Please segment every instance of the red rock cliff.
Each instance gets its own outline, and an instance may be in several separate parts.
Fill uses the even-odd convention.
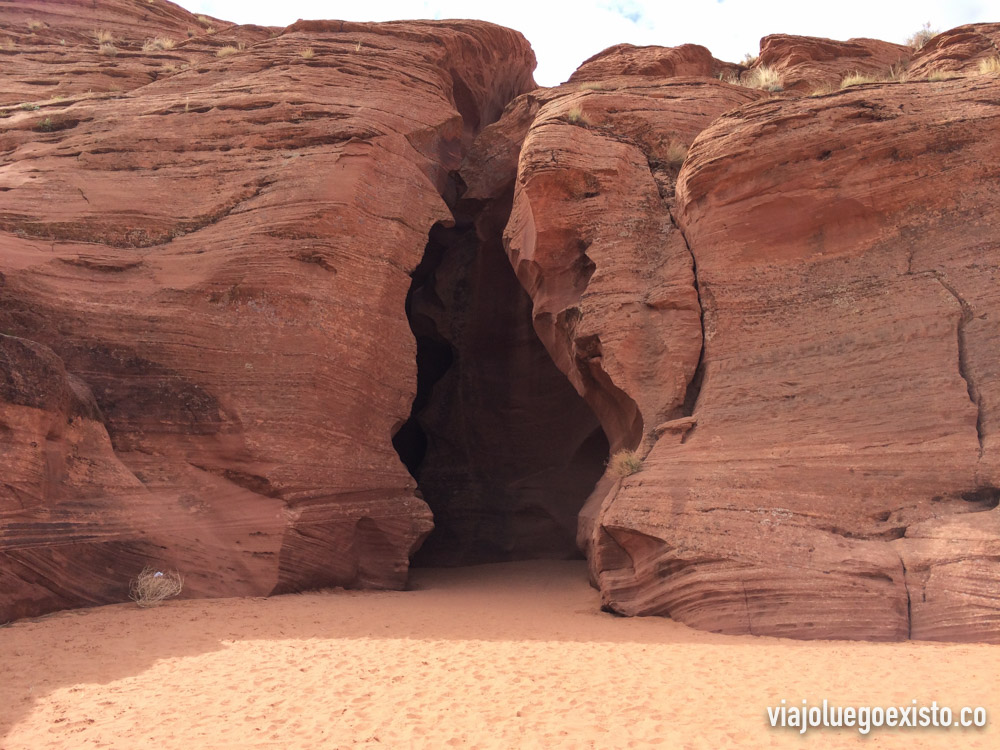
[[[1000,641],[999,278],[1000,79],[989,71],[1000,24],[975,24],[943,33],[916,51],[881,41],[769,36],[751,67],[719,62],[704,47],[614,47],[589,59],[563,87],[533,89],[531,49],[517,33],[478,22],[355,24],[322,20],[272,30],[198,18],[159,2],[0,4],[0,115],[0,592],[0,620],[124,597],[129,576],[147,563],[181,568],[194,595],[267,593],[321,585],[402,586],[411,556],[437,522],[422,559],[445,564],[573,553],[573,525],[606,609],[664,616],[713,631],[796,637]],[[607,451],[636,450],[643,466],[624,479],[602,470]],[[762,66],[779,77],[767,92],[744,86]],[[836,90],[852,72],[874,81]]]
[[[431,516],[390,442],[409,412],[415,389],[414,341],[403,311],[409,282],[435,222],[450,222],[447,172],[457,167],[476,132],[498,116],[509,98],[532,88],[533,54],[520,34],[480,22],[369,24],[302,22],[283,30],[208,24],[160,0],[142,3],[18,3],[2,9],[0,39],[6,38],[0,122],[0,315],[5,383],[0,418],[4,463],[0,500],[0,620],[124,598],[129,578],[145,563],[181,568],[190,595],[259,594],[325,585],[399,587],[405,582],[409,556],[431,529]],[[93,29],[107,29],[115,50],[100,50]]]

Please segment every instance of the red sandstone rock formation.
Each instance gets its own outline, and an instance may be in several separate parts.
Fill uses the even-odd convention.
[[[474,167],[508,175],[517,156],[517,191],[505,239],[516,270],[533,299],[536,328],[556,362],[600,417],[613,448],[635,447],[648,454],[641,472],[623,480],[603,479],[581,516],[581,537],[606,606],[624,614],[665,614],[705,630],[812,638],[998,640],[1000,633],[996,463],[991,406],[997,386],[995,306],[997,205],[990,183],[998,169],[994,78],[951,83],[884,84],[798,102],[777,99],[753,104],[754,93],[710,81],[636,82],[609,78],[578,90],[570,84],[524,97],[480,137],[488,156]],[[701,130],[681,171],[677,201],[666,151],[671,139],[685,143]],[[657,308],[647,302],[656,289],[671,289],[670,303]],[[485,181],[478,172],[466,180],[481,192]],[[688,107],[702,118],[680,121]]]
[[[609,48],[589,58],[571,75],[569,82],[599,81],[606,78],[621,76],[659,78],[700,76],[705,77],[716,77],[735,70],[738,66],[715,59],[707,48],[700,45],[687,44],[672,48],[655,46],[638,47],[630,44],[620,44]]]
[[[931,39],[914,54],[909,70],[910,76],[916,78],[925,78],[934,74],[943,75],[976,74],[982,60],[1000,55],[1000,23],[986,23],[965,25],[939,34]]]
[[[902,71],[913,52],[909,47],[871,39],[851,39],[847,41],[837,41],[820,38],[777,34],[764,37],[760,43],[760,53],[756,65],[768,65],[780,74],[783,89],[806,92],[827,89],[837,89],[844,78],[853,73],[886,77],[894,70]]]
[[[999,114],[987,102],[1000,95],[1000,80],[971,79],[938,83],[890,84],[818,98],[753,104],[721,117],[696,140],[678,181],[679,221],[696,260],[704,321],[703,380],[693,414],[698,424],[682,440],[657,441],[641,473],[628,478],[600,515],[601,537],[594,557],[607,606],[631,614],[665,614],[703,629],[801,637],[1000,639],[1000,565],[997,561],[997,399],[998,229],[1000,214],[992,182],[1000,171]]]
[[[452,221],[443,194],[474,133],[497,117],[508,99],[532,88],[533,54],[517,33],[479,22],[368,24],[311,21],[272,34],[236,26],[177,42],[171,55],[132,49],[99,63],[126,89],[107,99],[62,88],[76,58],[87,78],[97,44],[71,35],[81,24],[61,25],[58,3],[34,3],[46,11],[47,35],[3,55],[22,67],[59,73],[0,121],[0,295],[0,330],[21,353],[9,362],[2,427],[7,460],[0,492],[0,621],[68,606],[122,599],[127,580],[146,563],[183,568],[189,595],[266,593],[322,585],[397,587],[405,582],[409,556],[431,528],[431,516],[389,441],[408,415],[415,390],[414,341],[404,314],[405,295],[434,223]],[[174,7],[148,19],[119,14],[116,34],[131,40],[198,27],[197,19]],[[214,51],[222,34],[237,47],[237,54],[187,53],[189,44]],[[40,367],[54,375],[35,385],[46,397],[24,398]],[[26,89],[4,86],[10,106]],[[3,19],[7,31],[27,14],[20,11]],[[194,64],[175,71],[177,55]]]
[[[564,86],[531,91],[531,50],[517,33],[476,22],[369,24],[303,21],[283,30],[204,22],[169,4],[18,2],[1,8],[0,171],[0,620],[124,597],[129,576],[148,563],[183,568],[193,595],[268,593],[318,585],[401,586],[411,554],[431,529],[430,514],[391,444],[416,474],[440,525],[425,560],[450,563],[571,552],[573,518],[609,447],[636,449],[645,463],[632,477],[602,476],[579,516],[579,538],[606,607],[623,614],[662,614],[710,631],[800,637],[1000,641],[999,266],[999,79],[977,74],[1000,26],[982,23],[940,34],[913,56],[910,77],[961,71],[961,80],[877,84],[810,98],[777,97],[717,80],[737,70],[694,44],[671,49],[620,45],[590,58]],[[883,74],[910,52],[873,39],[842,41],[766,36],[759,63],[777,67],[791,90],[833,89],[851,71]],[[118,54],[101,54],[91,32],[111,29]],[[172,49],[142,49],[156,35],[175,39]]]

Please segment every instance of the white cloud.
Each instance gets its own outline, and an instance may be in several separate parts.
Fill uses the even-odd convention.
[[[513,0],[485,3],[454,0],[372,0],[362,3],[333,3],[316,0],[181,0],[180,5],[196,13],[205,13],[234,22],[284,26],[300,18],[331,18],[360,21],[376,21],[422,18],[478,18],[518,29],[530,40],[539,62],[535,77],[541,85],[554,85],[566,79],[584,59],[614,44],[624,42],[672,46],[688,42],[706,45],[717,58],[737,61],[747,52],[757,52],[760,37],[772,33],[788,33],[842,39],[853,37],[871,37],[900,42],[926,23],[943,30],[967,23],[1000,20],[1000,0],[911,0],[904,2],[869,0],[843,0],[832,4],[793,0],[584,0],[568,3]]]

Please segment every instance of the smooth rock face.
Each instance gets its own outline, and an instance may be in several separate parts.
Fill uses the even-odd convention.
[[[130,89],[108,98],[72,95],[13,110],[0,123],[0,330],[21,354],[6,359],[3,417],[5,472],[0,489],[0,621],[65,607],[124,599],[127,582],[146,564],[183,569],[187,595],[258,594],[326,585],[398,587],[405,583],[409,556],[431,529],[431,515],[390,441],[409,413],[416,387],[415,344],[404,313],[407,290],[434,223],[450,221],[447,178],[480,128],[498,117],[507,100],[532,88],[533,53],[518,33],[479,22],[368,24],[302,22],[285,30],[249,29],[246,48],[224,58],[204,53],[192,67],[173,73],[167,60],[135,50],[107,61]],[[239,26],[187,40],[178,37],[173,53],[215,44],[219,34],[241,39]],[[66,36],[68,45],[42,41],[49,55],[73,55],[74,39],[48,15],[51,34]],[[155,82],[137,75],[135,59],[163,66]],[[55,375],[31,386],[41,366]],[[40,388],[45,398],[25,399],[27,387]]]
[[[704,327],[703,380],[692,415],[698,422],[681,440],[660,438],[637,475],[627,478],[601,514],[597,567],[605,604],[628,614],[667,614],[697,627],[728,632],[832,638],[1000,640],[1000,565],[997,553],[998,450],[998,280],[1000,210],[994,188],[1000,169],[1000,80],[975,78],[935,83],[891,84],[817,98],[757,103],[724,115],[698,137],[678,180],[679,221],[697,263]]]

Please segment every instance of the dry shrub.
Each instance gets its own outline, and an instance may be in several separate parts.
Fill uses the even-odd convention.
[[[164,600],[178,595],[183,589],[183,577],[176,571],[167,572],[155,571],[147,566],[130,584],[130,598],[141,607],[151,607],[158,606]]]
[[[779,92],[783,90],[782,80],[780,75],[773,67],[764,65],[751,70],[748,76],[746,84],[748,87],[774,92]]]
[[[37,20],[29,20],[27,24],[30,31],[34,33],[42,29],[46,28],[46,24],[44,22]]]
[[[679,141],[671,140],[666,150],[665,158],[668,164],[678,168],[683,165],[688,153],[688,146]]]
[[[116,56],[118,52],[117,48],[112,44],[108,43],[100,44],[98,51],[100,55],[107,56]]]
[[[304,59],[312,59],[315,55],[315,51],[311,48],[307,48],[300,52],[300,56]]]
[[[624,449],[617,452],[610,457],[608,464],[609,472],[614,476],[621,478],[627,477],[640,471],[642,464],[642,459],[635,451]]]
[[[937,82],[951,80],[963,77],[959,73],[951,71],[934,71],[928,75],[926,80],[933,82]]]
[[[158,38],[148,39],[144,42],[143,51],[147,53],[165,50],[170,50],[174,48],[175,44],[174,40],[162,37],[156,37]]]
[[[749,52],[747,52],[742,59],[741,64],[745,67],[749,68],[756,64],[759,59],[759,55],[755,55]]]
[[[228,57],[237,54],[240,50],[237,46],[227,45],[217,50],[216,55],[217,57],[222,58]]]
[[[1000,56],[994,56],[992,57],[981,60],[979,64],[979,73],[982,75],[1000,75]]]
[[[927,22],[916,32],[907,39],[905,43],[915,50],[918,50],[940,32],[931,28],[930,22]]]
[[[580,106],[577,106],[570,109],[567,115],[567,121],[571,124],[590,125],[591,121]]]
[[[856,71],[849,74],[843,78],[840,84],[840,88],[843,89],[852,86],[880,82],[879,78],[871,74],[867,74]]]
[[[209,27],[212,25],[212,20],[204,15],[198,15],[197,20],[202,26]]]
[[[98,44],[110,44],[114,42],[114,37],[111,31],[107,30],[95,30],[93,33]]]

